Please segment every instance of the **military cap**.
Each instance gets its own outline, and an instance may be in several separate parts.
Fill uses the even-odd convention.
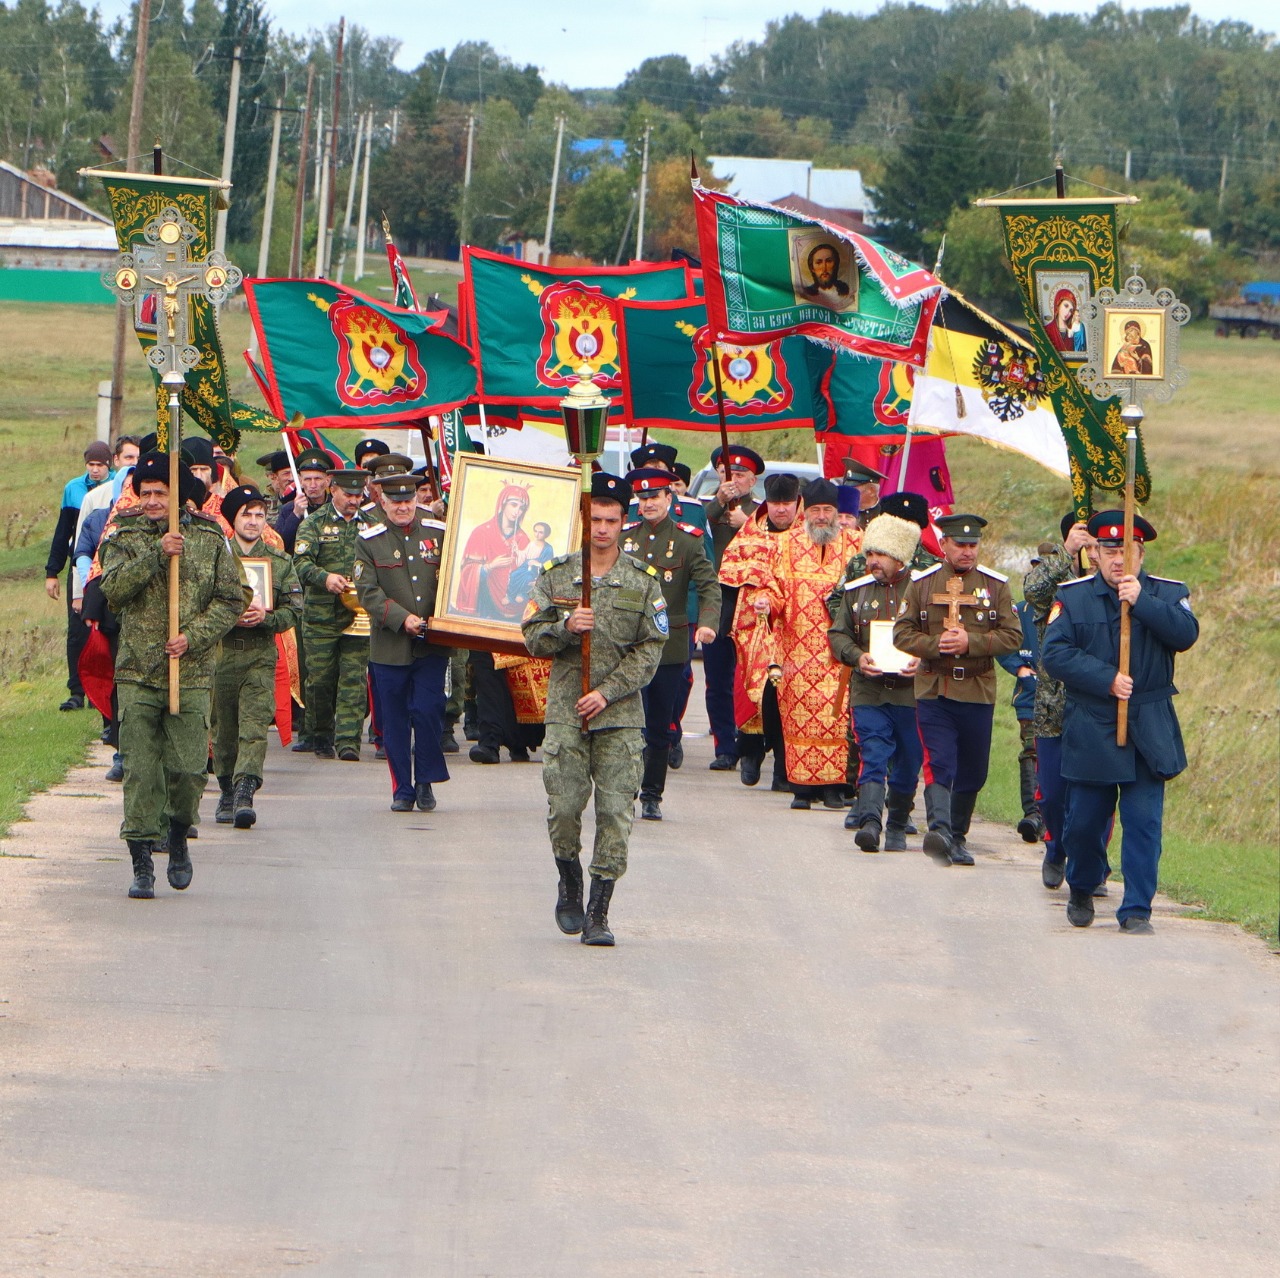
[[[885,475],[852,456],[845,456],[840,460],[845,472],[844,477],[845,482],[859,485],[869,483],[879,483],[887,479]]]
[[[418,487],[429,486],[435,488],[435,481],[427,466],[425,464],[412,470],[412,474],[415,478]]]
[[[194,436],[182,441],[182,458],[190,465],[206,466],[212,469],[218,464],[215,455],[212,441],[205,436]]]
[[[592,474],[591,499],[596,500],[616,501],[625,511],[632,500],[632,487],[627,479],[603,471]]]
[[[636,496],[649,495],[662,491],[668,491],[675,477],[671,472],[651,467],[641,467],[631,471],[625,478]]]
[[[168,455],[154,450],[140,457],[132,472],[131,483],[134,493],[140,495],[141,485],[146,482],[160,482],[168,486],[170,479],[170,460]],[[206,496],[205,484],[194,476],[185,462],[179,460],[179,499],[182,504],[191,501],[198,506],[203,504]]]
[[[986,520],[978,516],[970,514],[952,514],[941,517],[936,521],[941,534],[960,544],[975,544],[981,540],[982,530],[987,524]]]
[[[110,465],[112,460],[112,454],[110,446],[106,443],[101,441],[92,441],[84,451],[83,458],[86,463],[97,462],[95,463]]]
[[[260,490],[253,484],[244,484],[233,489],[222,498],[221,512],[225,520],[233,525],[236,514],[246,507],[255,503],[265,505],[265,499]]]
[[[837,485],[837,511],[842,514],[856,515],[860,512],[861,500],[861,492],[857,485],[845,483]]]
[[[800,494],[800,480],[795,474],[788,472],[772,474],[766,477],[764,484],[765,497],[766,501],[782,503],[796,501]]]
[[[656,442],[650,442],[632,451],[630,457],[633,470],[642,468],[651,467],[654,462],[661,463],[669,469],[673,469],[678,455],[676,447]]]
[[[387,452],[370,458],[363,463],[363,468],[371,472],[376,476],[386,473],[393,473],[406,474],[411,472],[413,468],[412,458],[398,453]]]
[[[1087,527],[1091,536],[1095,537],[1100,545],[1112,547],[1123,544],[1124,534],[1124,514],[1122,510],[1109,510],[1095,513],[1089,521]],[[1155,528],[1141,516],[1135,513],[1133,521],[1133,540],[1142,543],[1153,541],[1158,537]]]
[[[380,439],[370,437],[362,440],[357,443],[353,451],[353,455],[358,465],[363,464],[364,458],[369,454],[376,454],[382,456],[388,455],[391,451],[388,445]]]
[[[764,472],[764,461],[754,450],[740,445],[730,445],[727,454],[727,463],[730,468],[746,469],[758,476]],[[724,450],[718,446],[711,455],[710,462],[713,467],[719,467],[722,463],[721,455]]]
[[[929,523],[929,507],[925,497],[917,493],[904,491],[881,497],[879,504],[880,513],[887,514],[914,522],[922,529],[927,528]]]
[[[320,448],[306,448],[295,457],[295,468],[300,472],[305,470],[329,472],[333,470],[333,463],[329,454]]]
[[[684,463],[676,462],[673,468],[675,475],[688,487],[692,479],[692,472],[690,467]]]
[[[344,492],[354,494],[362,492],[369,477],[369,472],[362,468],[354,467],[345,467],[331,470],[329,474],[330,482]]]
[[[288,456],[284,450],[276,450],[258,458],[256,464],[265,469],[270,473],[289,469],[289,463]]]
[[[419,484],[419,478],[410,472],[392,470],[375,475],[373,481],[384,496],[398,500],[415,498]]]
[[[805,507],[811,507],[821,505],[838,506],[838,495],[837,486],[829,480],[822,478],[815,478],[803,487],[803,496]]]

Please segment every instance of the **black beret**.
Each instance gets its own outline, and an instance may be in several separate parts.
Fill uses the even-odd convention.
[[[391,451],[388,445],[380,439],[374,438],[366,438],[357,443],[352,455],[358,462],[367,454],[372,453],[379,455],[387,455]]]
[[[182,450],[183,460],[190,465],[199,465],[213,468],[216,463],[212,441],[205,436],[193,436],[182,441]]]
[[[766,477],[764,484],[765,497],[766,501],[784,503],[796,501],[800,493],[800,479],[794,474],[789,472],[772,474]]]
[[[664,463],[668,468],[674,468],[678,454],[676,447],[656,442],[650,442],[632,451],[630,458],[633,469],[639,469],[655,461]]]
[[[826,478],[816,478],[806,484],[803,490],[804,503],[806,507],[821,505],[828,505],[834,507],[838,506],[838,494],[836,485]]]
[[[1090,519],[1087,526],[1088,531],[1103,547],[1123,544],[1124,514],[1123,510],[1109,510],[1096,513]],[[1155,528],[1143,517],[1135,513],[1133,521],[1133,537],[1135,542],[1144,543],[1154,541],[1157,536]]]
[[[625,511],[632,500],[632,487],[627,480],[615,475],[601,471],[592,474],[591,499],[596,500],[616,501]]]
[[[753,450],[741,445],[730,445],[728,449],[728,463],[730,467],[738,467],[747,469],[758,476],[764,472],[764,462],[760,455]],[[711,453],[710,463],[712,467],[718,467],[721,463],[722,448],[718,447]]]
[[[221,512],[225,520],[234,526],[234,520],[237,513],[247,506],[256,503],[265,505],[265,499],[259,489],[253,484],[244,484],[233,489],[222,498]]]
[[[170,460],[168,455],[154,450],[143,455],[133,469],[131,483],[134,493],[139,495],[143,482],[160,482],[168,486],[170,479]],[[178,466],[179,476],[179,503],[193,502],[198,506],[202,505],[207,495],[205,485],[194,476],[185,462],[180,461]]]
[[[892,515],[915,523],[922,529],[928,528],[929,522],[929,508],[926,498],[922,495],[912,492],[904,491],[880,497],[879,506],[880,513]]]

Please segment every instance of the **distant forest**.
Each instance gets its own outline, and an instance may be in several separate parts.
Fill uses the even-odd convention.
[[[545,83],[537,70],[475,41],[433,51],[411,72],[395,66],[399,42],[356,25],[346,27],[337,137],[345,196],[360,114],[373,110],[372,209],[385,209],[403,248],[431,256],[454,256],[461,241],[487,246],[545,234],[558,122],[564,120],[564,148],[554,224],[553,250],[609,262],[633,256],[643,139],[650,145],[644,252],[650,258],[695,248],[687,185],[690,153],[798,158],[861,169],[876,205],[878,237],[931,266],[945,238],[943,276],[981,301],[1006,308],[1013,301],[991,213],[970,208],[975,197],[1044,179],[1059,155],[1072,178],[1143,197],[1127,222],[1125,263],[1175,288],[1198,308],[1253,274],[1273,273],[1280,248],[1280,53],[1271,37],[1241,22],[1205,22],[1186,5],[1138,12],[1105,3],[1091,16],[1047,15],[1001,0],[971,0],[942,9],[889,3],[869,17],[834,13],[774,21],[760,41],[738,42],[699,67],[678,51],[642,62],[617,87],[575,91]],[[270,268],[284,270],[294,192],[307,71],[314,67],[314,101],[331,127],[337,28],[294,35],[273,26],[259,0],[170,0],[154,7],[146,78],[144,146],[159,136],[172,159],[212,174],[219,169],[233,48],[242,53],[230,249],[245,266],[256,261],[274,104],[286,111]],[[137,19],[108,25],[76,0],[21,0],[0,7],[0,155],[23,168],[48,167],[64,189],[97,201],[75,170],[121,151],[127,132]],[[475,117],[470,186],[463,186],[470,118]],[[622,139],[623,149],[588,149],[590,139]],[[315,174],[308,164],[307,196],[314,203]]]

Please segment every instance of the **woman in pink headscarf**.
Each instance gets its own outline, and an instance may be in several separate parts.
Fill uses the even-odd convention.
[[[514,620],[519,618],[520,604],[509,596],[510,573],[523,561],[523,552],[531,541],[521,526],[530,504],[528,489],[509,483],[499,493],[494,517],[476,527],[469,536],[464,550],[456,602],[457,610],[462,613],[495,620]]]

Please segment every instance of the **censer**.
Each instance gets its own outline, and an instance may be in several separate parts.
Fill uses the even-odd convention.
[[[350,625],[341,633],[345,636],[360,637],[369,637],[371,633],[371,625],[369,615],[365,609],[359,605],[357,593],[355,587],[348,587],[340,596],[342,604],[354,614]]]

